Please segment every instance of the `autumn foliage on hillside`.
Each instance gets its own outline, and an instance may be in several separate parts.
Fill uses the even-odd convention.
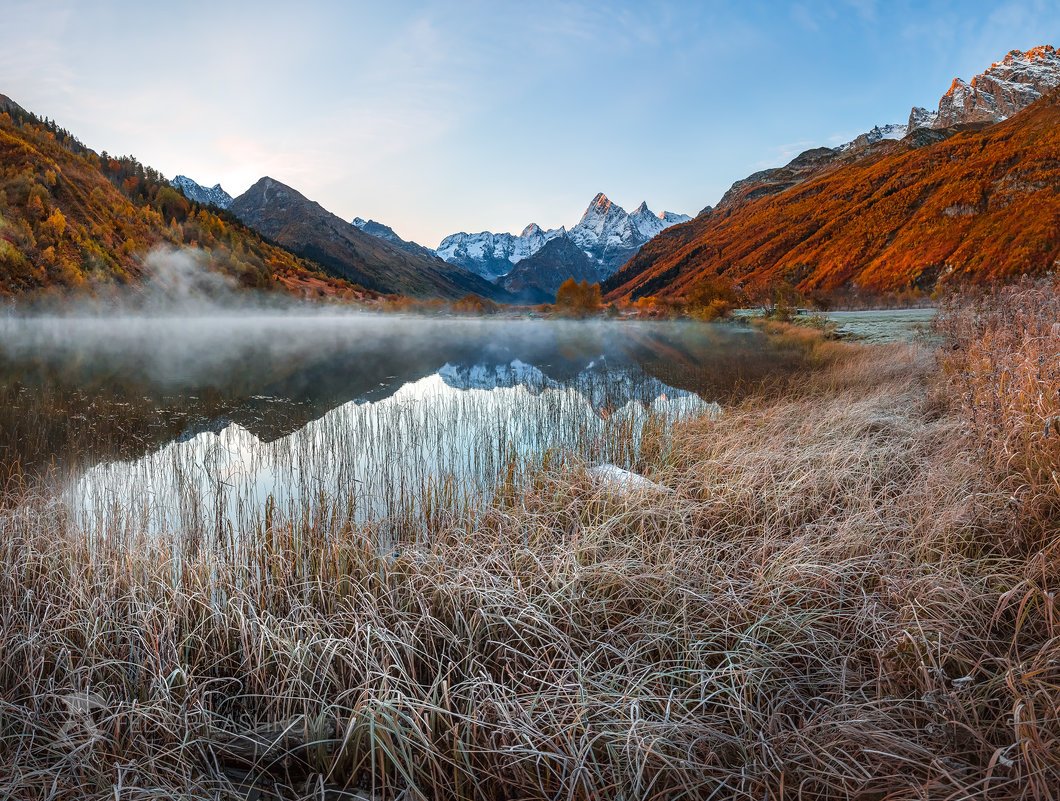
[[[160,174],[131,157],[116,158],[93,152],[59,127],[9,104],[0,114],[0,296],[57,288],[68,289],[91,285],[134,283],[143,274],[143,256],[154,246],[162,244],[197,247],[208,255],[211,265],[248,287],[281,289],[300,294],[362,297],[360,288],[322,274],[316,266],[262,240],[258,235],[218,210],[197,205],[167,183]]]
[[[1007,121],[918,148],[909,141],[884,143],[857,160],[822,169],[813,177],[778,193],[755,198],[664,231],[641,250],[605,287],[609,299],[635,299],[648,295],[684,296],[706,279],[720,274],[745,286],[785,280],[807,295],[830,293],[849,285],[871,293],[917,289],[930,293],[938,284],[973,283],[1051,271],[1060,257],[1060,93],[1055,92]]]

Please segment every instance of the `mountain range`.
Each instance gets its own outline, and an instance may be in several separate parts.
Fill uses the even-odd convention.
[[[928,291],[951,281],[982,281],[1053,270],[1060,261],[1060,54],[1045,44],[1026,51],[1014,50],[968,81],[956,77],[933,111],[914,106],[907,121],[876,126],[842,146],[807,149],[787,164],[737,180],[714,206],[707,205],[694,219],[669,212],[655,214],[643,203],[630,213],[598,193],[576,225],[546,230],[532,223],[519,234],[482,232],[447,235],[436,250],[403,239],[384,223],[356,218],[349,223],[275,178],[263,177],[238,198],[180,175],[171,181],[131,157],[116,158],[87,148],[69,132],[0,96],[0,293],[10,295],[56,287],[138,284],[145,276],[145,255],[157,245],[194,246],[206,252],[210,265],[243,286],[281,289],[299,294],[370,298],[379,293],[454,299],[471,293],[503,302],[548,301],[565,278],[603,282],[607,298],[624,301],[650,295],[682,296],[720,275],[745,286],[791,283],[806,293]]]
[[[385,293],[399,293],[415,297],[435,297],[454,299],[470,294],[501,300],[508,299],[502,289],[471,272],[445,262],[427,251],[422,252],[369,233],[337,216],[292,188],[270,177],[264,177],[231,202],[228,211],[247,225],[293,253],[316,262],[331,274],[372,290]]]
[[[462,232],[446,236],[435,251],[441,258],[492,280],[508,275],[518,263],[534,256],[550,241],[557,238],[567,238],[595,264],[598,278],[608,278],[645,243],[665,228],[692,219],[687,215],[665,212],[656,215],[643,202],[630,214],[600,192],[593,199],[577,224],[568,229],[564,227],[545,230],[533,222],[519,234],[483,232],[471,234]]]
[[[329,276],[318,265],[288,252],[215,207],[197,205],[171,187],[158,172],[129,157],[116,158],[93,151],[55,123],[34,115],[4,95],[0,95],[0,296],[31,294],[47,290],[88,288],[100,293],[123,286],[138,291],[153,273],[147,254],[158,247],[195,247],[216,272],[221,273],[233,285],[264,290],[277,290],[315,297],[325,295],[364,300],[373,297],[361,287]]]

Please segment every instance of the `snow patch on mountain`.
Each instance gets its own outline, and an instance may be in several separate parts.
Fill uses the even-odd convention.
[[[181,191],[186,197],[194,202],[206,205],[210,205],[226,210],[234,199],[218,184],[208,188],[183,175],[177,175],[169,184]]]

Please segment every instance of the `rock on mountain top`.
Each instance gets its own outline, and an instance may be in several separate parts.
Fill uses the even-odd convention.
[[[188,198],[197,203],[214,206],[226,210],[234,199],[218,184],[208,188],[183,175],[178,175],[170,182],[172,186],[178,189]]]
[[[964,124],[982,122],[998,122],[1008,118],[1030,105],[1050,90],[1060,85],[1060,55],[1052,45],[1042,45],[1026,51],[1012,50],[1001,61],[995,62],[985,71],[973,77],[969,83],[957,77],[940,100],[937,112],[915,107],[910,114],[909,129],[924,127],[942,129]]]

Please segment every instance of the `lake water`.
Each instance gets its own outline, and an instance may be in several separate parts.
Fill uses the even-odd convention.
[[[611,464],[637,469],[645,425],[713,413],[759,385],[803,368],[792,355],[749,328],[686,323],[429,320],[347,314],[281,315],[248,313],[210,316],[13,318],[0,319],[0,479],[56,494],[79,526],[109,533],[170,532],[202,536],[324,515],[413,531],[432,515],[452,513],[489,499],[500,488],[511,489],[545,463]]]
[[[837,334],[861,341],[879,343],[901,341],[910,341],[919,337],[928,336],[936,313],[935,308],[919,308],[913,309],[865,310],[827,312],[821,315],[837,325]]]

